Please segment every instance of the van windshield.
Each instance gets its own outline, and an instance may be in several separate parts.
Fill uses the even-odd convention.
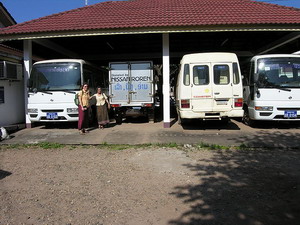
[[[72,91],[80,89],[81,79],[81,69],[79,63],[68,62],[64,63],[53,63],[37,64],[33,66],[30,78],[32,85],[30,89],[32,91]]]
[[[290,57],[286,58],[271,58],[259,59],[257,63],[257,72],[258,74],[256,82],[258,87],[273,88],[300,88],[300,58],[295,58]]]

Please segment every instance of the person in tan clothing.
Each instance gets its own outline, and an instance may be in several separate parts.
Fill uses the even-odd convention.
[[[78,94],[79,103],[78,108],[79,117],[78,124],[78,130],[79,130],[81,134],[83,134],[87,132],[86,129],[88,127],[89,111],[89,107],[90,107],[89,103],[90,97],[90,93],[89,89],[88,84],[85,83],[82,87]]]
[[[104,129],[104,126],[108,124],[109,122],[108,109],[110,109],[110,105],[107,96],[102,92],[101,87],[98,87],[97,89],[97,93],[92,96],[92,97],[96,99],[97,117],[97,118],[99,129]]]

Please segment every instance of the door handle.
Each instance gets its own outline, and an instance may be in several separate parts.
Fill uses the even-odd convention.
[[[213,94],[218,95],[221,93],[217,92]]]

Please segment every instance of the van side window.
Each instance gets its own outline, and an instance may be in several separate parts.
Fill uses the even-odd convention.
[[[189,86],[190,84],[190,73],[189,64],[185,64],[184,66],[184,70],[183,79],[184,79],[183,81],[184,85]]]
[[[205,85],[209,84],[209,70],[207,65],[203,65],[201,66],[194,66],[193,69],[193,81],[195,85]]]
[[[239,84],[240,82],[240,76],[239,72],[238,65],[237,63],[233,63],[233,84]]]
[[[230,80],[230,76],[229,67],[228,65],[215,65],[214,68],[214,82],[215,84],[224,85],[229,84]]]

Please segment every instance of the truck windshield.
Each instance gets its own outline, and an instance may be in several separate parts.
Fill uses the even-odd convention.
[[[269,58],[259,59],[257,63],[257,72],[258,74],[256,84],[257,82],[258,87],[275,88],[300,88],[300,58],[287,57],[289,58]]]
[[[64,63],[53,63],[37,64],[33,66],[32,71],[30,76],[30,80],[32,84],[30,89],[33,91],[72,91],[80,89],[81,79],[81,68],[79,63],[68,62]]]

